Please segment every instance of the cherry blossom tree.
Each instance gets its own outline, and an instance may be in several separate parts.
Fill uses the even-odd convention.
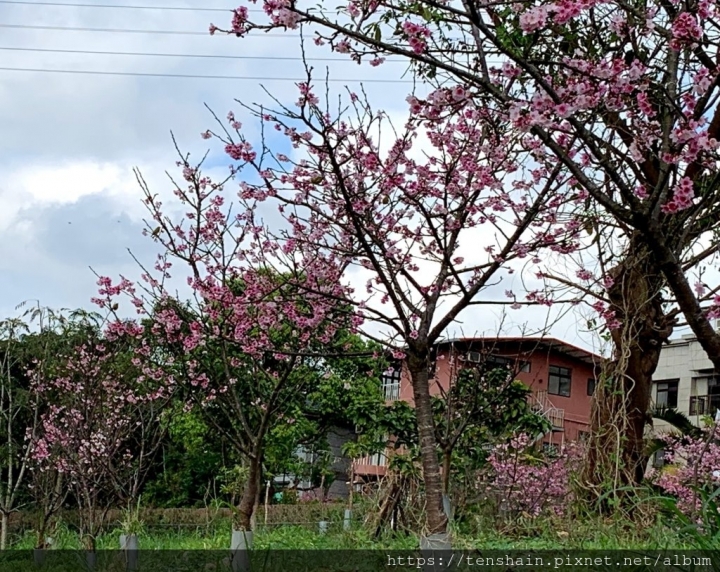
[[[304,296],[338,301],[351,310],[356,324],[366,323],[362,333],[391,349],[394,359],[405,359],[412,381],[427,502],[427,529],[432,534],[446,531],[447,520],[442,509],[442,484],[431,398],[432,347],[469,306],[488,302],[480,294],[502,276],[514,272],[512,261],[527,259],[537,263],[542,249],[575,250],[581,225],[568,215],[578,204],[560,189],[567,186],[557,169],[527,168],[516,162],[514,138],[507,121],[492,121],[489,111],[469,98],[463,89],[443,90],[436,95],[442,106],[430,119],[411,117],[399,133],[382,113],[373,111],[368,102],[351,92],[349,112],[333,117],[312,90],[310,78],[299,86],[300,98],[293,110],[277,102],[277,109],[248,108],[266,128],[282,132],[299,155],[295,159],[274,151],[264,141],[256,147],[247,139],[233,113],[228,116],[229,129],[221,122],[217,133],[207,131],[205,138],[217,137],[236,164],[232,166],[236,177],[242,172],[239,195],[249,221],[260,227],[259,214],[274,205],[282,221],[257,231],[264,247],[255,255]],[[430,155],[413,158],[413,146],[420,135],[426,135],[433,149]],[[296,259],[320,261],[311,272],[297,273]],[[338,284],[337,290],[328,293],[307,279],[312,276],[315,282]],[[537,291],[524,304],[545,304],[543,293]],[[351,287],[351,278],[365,282],[363,292]],[[425,104],[413,99],[411,104],[424,109]]]
[[[153,340],[135,357],[140,368],[150,358],[154,368],[148,373],[189,408],[197,408],[213,428],[222,434],[247,464],[247,476],[234,525],[237,530],[250,531],[261,484],[263,461],[269,436],[278,425],[295,423],[293,416],[316,384],[323,369],[321,355],[346,353],[344,335],[356,328],[358,319],[343,302],[345,288],[334,274],[334,267],[321,257],[299,256],[292,261],[293,282],[274,271],[266,262],[281,246],[265,238],[263,226],[254,223],[251,211],[234,213],[223,183],[215,183],[196,166],[180,155],[184,186],[174,182],[174,194],[186,214],[178,216],[168,214],[159,195],[151,192],[138,172],[149,214],[147,234],[164,248],[153,271],[143,268],[142,280],[136,285],[123,278],[116,285],[107,277],[99,278],[100,294],[94,302],[114,313],[119,307],[118,297],[127,295],[141,316],[142,337]],[[184,301],[167,286],[173,266],[186,279],[193,296]],[[129,326],[118,318],[111,327],[122,332]]]
[[[717,427],[714,423],[701,430],[699,435],[664,434],[659,438],[663,445],[663,464],[667,466],[660,470],[653,469],[650,480],[662,490],[676,498],[678,509],[691,518],[697,518],[703,507],[703,490],[706,496],[715,493],[720,476],[720,445],[717,438]]]
[[[60,364],[50,370],[36,370],[33,380],[33,388],[48,405],[39,419],[39,427],[31,436],[32,457],[39,466],[39,470],[61,475],[79,508],[80,527],[86,549],[95,551],[95,539],[104,526],[107,510],[118,501],[135,500],[150,462],[162,439],[163,429],[160,404],[169,394],[163,387],[146,378],[128,362],[135,339],[103,338],[97,330],[88,334],[84,341],[62,356]]]
[[[265,16],[256,17],[245,5],[236,9],[228,32],[242,37],[256,30],[293,29],[306,24],[317,32],[316,42],[360,62],[381,65],[386,57],[405,58],[417,76],[438,88],[425,100],[409,99],[414,116],[430,120],[449,111],[455,102],[444,94],[457,92],[486,111],[492,124],[506,124],[523,135],[514,140],[518,163],[540,164],[547,170],[559,169],[567,191],[587,201],[585,211],[577,215],[582,224],[602,235],[623,235],[615,262],[594,280],[607,280],[606,302],[598,305],[599,312],[612,325],[617,367],[608,378],[609,392],[626,394],[618,403],[626,416],[624,455],[629,475],[637,481],[643,474],[642,436],[649,408],[651,381],[662,345],[673,331],[675,311],[666,314],[665,286],[716,368],[720,366],[720,337],[710,322],[720,315],[720,286],[702,272],[716,259],[718,207],[717,154],[720,127],[718,57],[717,5],[709,0],[637,3],[563,0],[538,3],[529,0],[487,3],[434,1],[412,2],[393,0],[352,1],[338,7],[308,6],[292,0],[267,0],[262,4]],[[615,413],[599,411],[596,419],[607,420]]]
[[[0,511],[2,515],[2,526],[0,534],[0,548],[6,549],[9,515],[20,508],[18,504],[27,485],[44,520],[38,526],[41,547],[45,537],[45,523],[52,515],[65,495],[54,495],[55,487],[45,488],[49,481],[44,474],[41,478],[33,459],[33,444],[40,428],[40,416],[47,408],[47,404],[38,391],[34,380],[47,375],[57,363],[61,352],[72,347],[73,343],[82,337],[85,330],[93,325],[98,316],[79,310],[73,311],[61,310],[57,311],[26,301],[17,306],[16,310],[23,310],[19,317],[0,321],[0,368],[2,372],[0,379],[0,431],[3,455],[0,461]]]

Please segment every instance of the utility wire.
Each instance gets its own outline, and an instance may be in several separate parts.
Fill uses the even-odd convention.
[[[331,62],[350,62],[348,58],[327,58],[276,56],[225,55],[221,54],[187,54],[171,53],[137,52],[105,51],[44,48],[0,46],[0,51],[32,52],[49,53],[95,55],[154,57],[169,57],[215,59],[248,60],[281,61]],[[402,63],[409,64],[409,60],[387,58],[384,63]],[[498,60],[487,60],[490,65],[499,65],[504,62]]]
[[[135,9],[142,10],[158,10],[181,11],[226,12],[232,12],[234,8],[205,8],[183,7],[128,5],[93,4],[81,3],[59,2],[34,2],[23,0],[0,0],[0,4],[36,6],[82,7],[91,8]],[[257,9],[248,11],[255,12],[263,12]]]
[[[9,51],[82,54],[99,55],[142,56],[155,57],[207,58],[249,60],[295,61],[303,61],[302,57],[272,56],[223,55],[209,54],[187,54],[165,53],[133,52],[104,51],[38,48],[16,47],[10,47],[0,46],[0,50]],[[305,58],[305,61],[314,62],[349,62],[350,60],[346,58]],[[408,63],[406,60],[398,59],[387,59],[385,63],[398,63],[403,62]]]
[[[0,23],[0,28],[50,30],[62,31],[118,33],[152,34],[175,35],[191,35],[212,37],[209,31],[209,25],[207,31],[202,32],[198,31],[155,30],[148,30],[105,28],[75,27],[50,26],[46,25],[12,24]],[[276,38],[299,38],[304,37],[300,34],[292,33],[272,33],[264,32],[251,36],[253,39],[269,37]],[[219,33],[215,36],[234,36],[234,34]],[[459,38],[449,38],[452,39],[461,39]]]
[[[44,69],[36,68],[22,68],[0,67],[0,71],[30,72],[47,73],[74,74],[101,75],[122,76],[155,77],[200,79],[255,81],[261,82],[266,81],[277,81],[306,82],[308,78],[268,77],[236,76],[227,76],[180,74],[152,73],[81,70]],[[369,79],[357,78],[342,79],[336,78],[330,78],[326,79],[313,79],[313,83],[321,83],[325,81],[336,82],[381,83],[394,83],[409,84],[414,82],[410,80],[398,80],[375,78],[367,78]]]
[[[8,24],[0,23],[0,28],[25,29],[68,31],[96,32],[113,33],[161,34],[180,35],[195,35],[211,37],[209,31],[200,32],[196,31],[153,30],[118,29],[112,28],[65,27],[57,26],[17,24]],[[254,37],[300,37],[300,34],[287,34],[283,33],[275,34],[271,34],[265,33]]]

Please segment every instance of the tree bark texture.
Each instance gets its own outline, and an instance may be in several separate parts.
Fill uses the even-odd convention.
[[[447,529],[447,519],[442,508],[442,501],[443,489],[431,401],[429,382],[429,364],[426,356],[408,355],[408,365],[412,382],[417,422],[426,501],[426,514],[428,534],[445,533]]]
[[[645,453],[645,428],[651,416],[652,379],[658,363],[662,346],[670,337],[674,323],[665,316],[661,292],[664,281],[652,256],[638,244],[632,241],[624,258],[610,273],[614,283],[607,291],[610,303],[621,326],[610,332],[614,347],[614,357],[597,385],[593,401],[591,425],[591,440],[584,469],[584,484],[599,497],[610,491],[614,493],[625,486],[641,482],[644,476],[647,460]]]
[[[237,530],[248,531],[252,530],[253,517],[259,496],[262,466],[262,461],[260,456],[254,456],[250,461],[248,478],[238,508],[238,515]]]

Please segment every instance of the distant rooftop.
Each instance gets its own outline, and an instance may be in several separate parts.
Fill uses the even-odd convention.
[[[527,347],[524,350],[529,351],[533,349],[552,349],[576,359],[592,365],[601,363],[606,359],[599,355],[553,337],[501,337],[475,337],[453,338],[439,342],[435,345],[440,346],[455,344],[471,344],[490,345],[497,343],[519,343]],[[529,349],[527,346],[533,346]]]

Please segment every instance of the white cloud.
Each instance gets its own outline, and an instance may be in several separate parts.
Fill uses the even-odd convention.
[[[145,212],[132,168],[139,167],[152,190],[171,197],[165,170],[175,173],[176,156],[169,134],[173,131],[182,150],[199,159],[208,145],[198,135],[215,123],[203,104],[207,103],[223,120],[230,109],[242,120],[250,138],[258,139],[258,129],[236,102],[272,104],[259,85],[263,82],[282,102],[292,106],[298,91],[290,81],[183,79],[0,71],[0,125],[4,126],[0,146],[0,311],[5,316],[23,299],[34,298],[53,307],[88,306],[97,286],[88,266],[108,275],[135,278],[140,273],[125,249],[130,248],[144,260],[151,260],[155,251],[151,242],[139,235]],[[233,37],[14,29],[4,29],[0,47],[54,50],[72,50],[248,56],[299,57],[298,37],[262,36],[240,40]],[[105,55],[2,50],[3,67],[20,68],[288,78],[304,77],[301,61]],[[0,5],[0,18],[4,23],[99,28],[207,31],[210,22],[227,26],[230,14],[219,13],[8,5]],[[332,78],[399,79],[406,66],[390,62],[376,69],[346,61],[330,62],[312,61],[316,78],[323,78],[328,67]],[[406,97],[411,84],[369,83],[364,87],[374,108],[386,110],[399,130],[407,117]],[[495,333],[501,321],[500,311],[478,306],[465,314],[455,330],[467,333]],[[541,325],[545,320],[540,309],[522,311],[505,324],[516,331],[525,320]],[[228,159],[216,146],[210,158],[212,175],[218,179],[227,174]],[[308,58],[342,58],[307,42]],[[346,92],[341,83],[331,83],[331,98]],[[412,153],[418,156],[429,147],[419,140]],[[197,2],[174,0],[172,5],[199,7]],[[478,244],[470,242],[462,246],[469,257]],[[564,327],[570,337],[572,319],[566,318]],[[313,80],[318,92],[325,92],[320,79]],[[502,299],[505,282],[498,287],[497,299]],[[173,200],[165,201],[174,210]]]

